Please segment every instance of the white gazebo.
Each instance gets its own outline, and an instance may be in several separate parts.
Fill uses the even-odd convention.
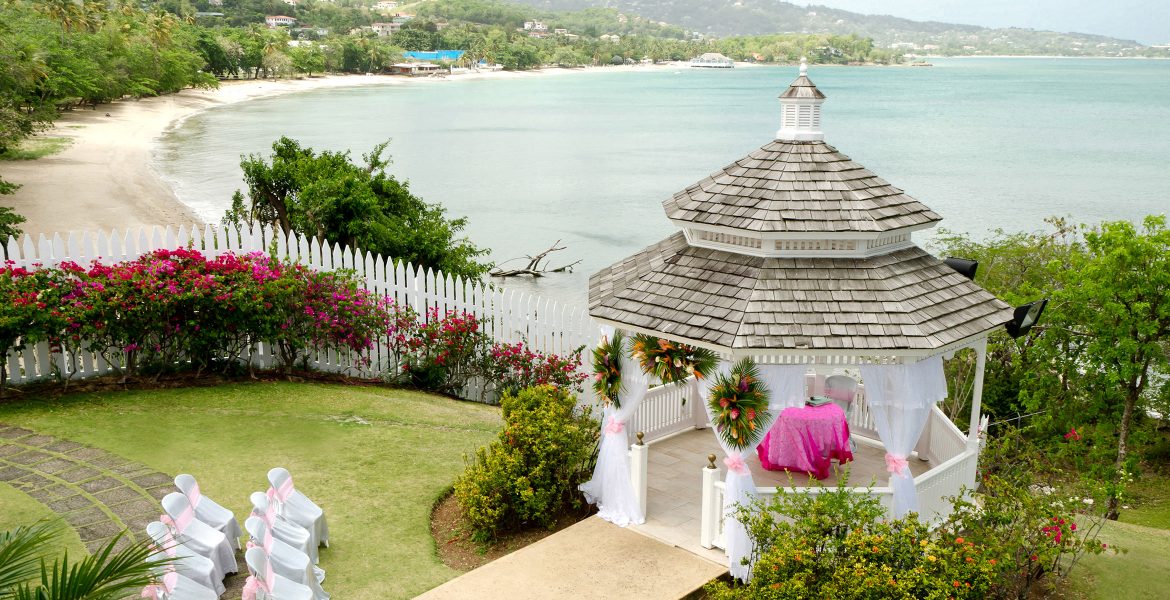
[[[752,357],[772,391],[771,412],[802,404],[807,397],[822,394],[825,376],[846,375],[861,382],[846,416],[860,455],[849,481],[863,485],[880,476],[877,487],[855,489],[875,495],[896,515],[915,510],[925,519],[939,520],[950,511],[945,498],[974,485],[979,451],[980,408],[987,335],[1012,319],[1012,308],[913,243],[912,233],[936,226],[940,216],[824,142],[820,119],[824,96],[808,78],[803,60],[798,77],[781,96],[780,128],[773,141],[664,201],[665,213],[681,231],[591,276],[588,313],[603,324],[634,333],[643,333],[714,350],[727,362]],[[635,389],[619,413],[608,409],[609,436],[639,434],[630,452],[631,493],[642,511],[626,521],[682,547],[721,548],[729,555],[733,574],[743,576],[738,560],[748,552],[742,527],[727,515],[730,507],[751,495],[775,494],[776,487],[756,487],[753,475],[785,487],[789,478],[770,477],[749,454],[722,447],[728,469],[705,457],[716,448],[716,435],[692,431],[708,427],[704,387],[693,380],[689,385]],[[966,347],[975,350],[977,361],[972,406],[966,435],[935,405],[948,394],[942,362]],[[602,515],[619,504],[601,497]],[[646,383],[631,379],[626,388],[645,388]]]

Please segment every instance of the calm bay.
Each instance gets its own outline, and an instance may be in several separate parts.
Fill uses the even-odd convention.
[[[713,70],[656,67],[634,72],[592,72],[501,80],[458,80],[323,90],[251,101],[198,113],[164,135],[155,151],[155,166],[182,199],[206,220],[217,221],[242,183],[238,162],[243,153],[268,152],[273,141],[284,134],[316,149],[351,150],[355,158],[389,138],[393,172],[426,200],[443,204],[451,216],[468,216],[467,235],[497,262],[541,251],[558,239],[568,248],[551,256],[552,267],[580,260],[573,272],[506,284],[583,305],[589,274],[675,231],[660,209],[664,199],[771,140],[779,124],[777,96],[796,75],[796,68],[766,67]],[[1056,215],[1087,223],[1164,213],[1170,205],[1170,61],[1063,59],[973,58],[938,60],[930,68],[810,67],[810,77],[828,97],[824,107],[825,141],[943,215],[942,228],[982,236],[995,227],[1013,231],[1042,229],[1044,217]]]

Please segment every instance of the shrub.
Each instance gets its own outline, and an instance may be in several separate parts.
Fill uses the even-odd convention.
[[[810,598],[975,598],[1018,599],[1032,597],[1038,585],[1058,583],[1085,553],[1100,553],[1107,549],[1096,537],[1104,520],[1102,499],[1113,492],[1099,485],[1092,491],[1066,481],[1039,460],[1042,455],[1014,430],[990,442],[981,459],[989,467],[983,471],[980,491],[952,499],[953,513],[933,530],[912,514],[902,519],[890,520],[876,499],[840,488],[822,489],[812,493],[780,491],[772,500],[740,508],[738,516],[744,522],[755,545],[753,577],[746,587],[717,582],[708,585],[709,594],[719,600]]]
[[[598,423],[591,417],[588,408],[578,412],[575,398],[565,390],[549,386],[537,386],[507,395],[502,399],[504,426],[496,440],[478,451],[466,471],[455,483],[455,495],[466,516],[477,541],[487,542],[504,532],[530,527],[552,527],[564,512],[582,504],[576,487],[590,476],[598,432]]]
[[[534,386],[550,385],[579,393],[588,374],[580,371],[582,346],[567,356],[534,351],[524,342],[509,343],[495,342],[484,332],[483,325],[473,313],[462,311],[449,311],[440,317],[438,308],[429,308],[425,322],[418,321],[415,312],[407,307],[394,306],[391,310],[390,340],[399,364],[387,376],[391,381],[402,380],[419,388],[449,394],[457,394],[473,379],[478,378],[483,384],[481,400],[486,402]]]
[[[479,320],[473,313],[462,311],[449,311],[440,318],[438,308],[430,308],[427,312],[427,320],[415,326],[405,341],[406,353],[402,367],[412,384],[419,388],[453,394],[465,387],[470,379],[483,371],[485,351],[490,339],[482,330]]]
[[[581,370],[581,355],[585,346],[577,348],[569,357],[533,351],[523,341],[511,344],[503,343],[494,343],[489,350],[489,355],[487,379],[493,382],[501,395],[514,394],[527,387],[543,385],[551,385],[578,393],[582,392],[582,385],[588,375]]]
[[[311,351],[349,353],[358,363],[367,362],[375,339],[386,332],[390,319],[383,302],[369,294],[349,272],[319,272],[260,253],[237,255],[229,253],[210,259],[194,249],[158,250],[134,260],[113,264],[93,263],[87,267],[66,261],[57,268],[28,270],[9,267],[0,273],[0,293],[9,306],[0,310],[0,343],[12,348],[47,338],[77,361],[77,349],[97,353],[115,369],[129,375],[149,367],[159,372],[191,364],[198,372],[215,364],[232,365],[250,361],[252,348],[260,341],[275,346],[282,366],[288,368]]]
[[[818,493],[784,492],[782,487],[771,501],[760,501],[739,511],[756,546],[757,556],[750,584],[740,587],[717,581],[707,586],[708,594],[720,600],[829,598],[840,599],[870,599],[973,598],[984,594],[990,585],[991,566],[983,556],[983,548],[967,541],[932,537],[930,529],[913,516],[896,520],[883,519],[884,510],[876,498],[851,492],[846,488],[825,488]]]

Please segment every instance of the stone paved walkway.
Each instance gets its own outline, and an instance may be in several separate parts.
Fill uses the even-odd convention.
[[[172,477],[140,464],[102,450],[17,427],[0,424],[0,481],[14,486],[64,518],[79,534],[82,542],[92,552],[122,530],[127,528],[134,540],[144,539],[146,525],[161,514],[160,498],[175,490]]]

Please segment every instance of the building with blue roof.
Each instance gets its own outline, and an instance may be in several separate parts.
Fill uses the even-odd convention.
[[[441,61],[458,62],[466,52],[462,50],[437,50],[435,51],[407,51],[402,54],[407,59],[426,61]]]

